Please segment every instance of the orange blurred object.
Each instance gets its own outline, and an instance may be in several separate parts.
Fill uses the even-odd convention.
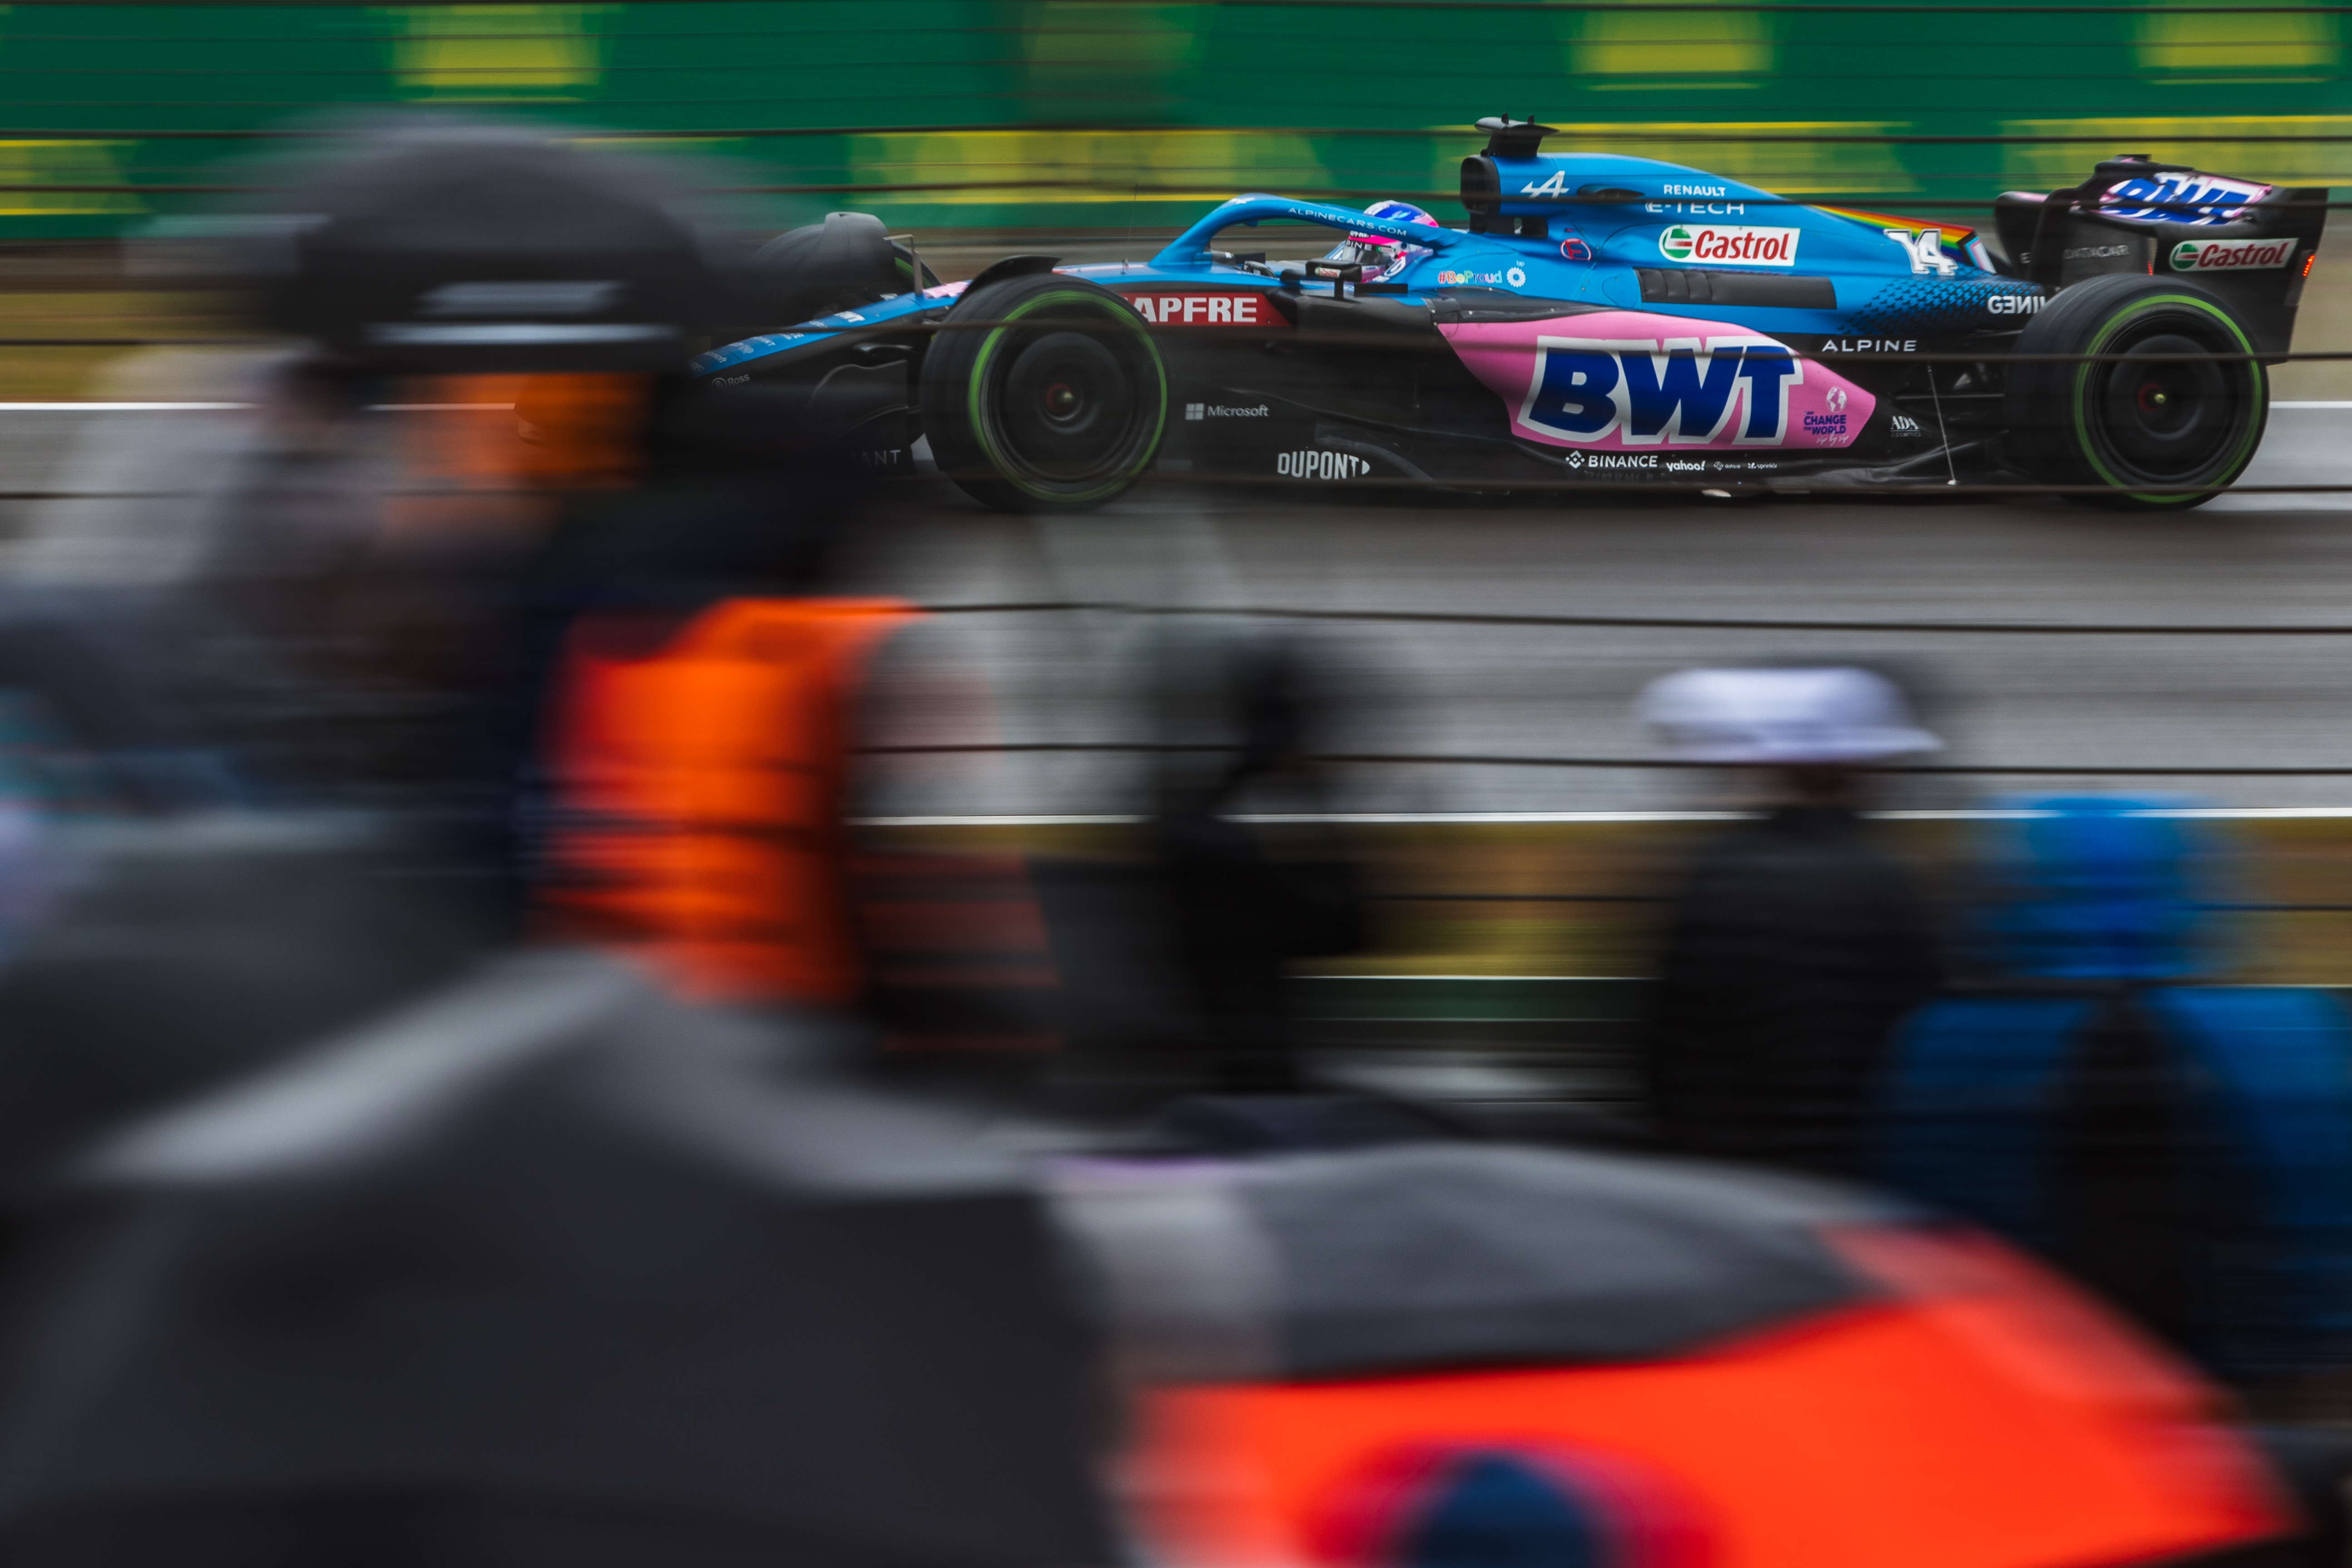
[[[561,491],[625,487],[642,475],[651,379],[638,374],[415,376],[404,382],[395,406],[403,478],[388,515],[394,539],[408,542],[447,540],[497,541],[533,532],[550,524]]]
[[[1893,1293],[1674,1360],[1342,1381],[1163,1387],[1145,1394],[1129,1467],[1136,1518],[1156,1560],[1190,1568],[1318,1564],[1325,1568],[1434,1568],[1450,1554],[1428,1545],[1452,1495],[1524,1500],[1557,1483],[1559,1520],[1582,1519],[1616,1568],[2008,1568],[2148,1563],[2262,1541],[2296,1527],[2252,1451],[2217,1423],[2210,1391],[2057,1282],[1991,1243],[1963,1235],[1854,1231],[1832,1237],[1841,1254]]]
[[[653,378],[640,374],[579,374],[523,377],[514,397],[517,431],[523,449],[522,473],[530,481],[562,489],[615,488],[635,484],[642,476]]]
[[[551,917],[558,931],[630,949],[650,959],[681,994],[698,1000],[847,1003],[867,981],[846,879],[845,779],[850,702],[873,650],[919,613],[895,600],[728,601],[674,629],[608,616],[586,622],[572,638],[554,728],[559,818],[550,838]]]

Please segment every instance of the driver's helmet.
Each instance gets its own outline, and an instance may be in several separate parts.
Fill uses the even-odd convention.
[[[1322,259],[1365,266],[1367,276],[1384,279],[1402,270],[1413,260],[1433,254],[1432,248],[1402,243],[1384,237],[1351,232],[1345,240]],[[1398,200],[1382,199],[1365,208],[1366,216],[1391,221],[1441,226],[1434,216],[1416,205]]]

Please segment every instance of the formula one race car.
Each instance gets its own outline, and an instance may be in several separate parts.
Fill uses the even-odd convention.
[[[1793,203],[1721,176],[1638,157],[1540,152],[1548,126],[1488,119],[1486,149],[1462,163],[1463,229],[1396,202],[1362,211],[1260,194],[1237,196],[1202,217],[1149,261],[1062,268],[1049,256],[1008,257],[964,284],[937,285],[873,217],[845,213],[780,238],[766,251],[772,321],[801,322],[708,353],[695,365],[708,381],[807,391],[805,416],[876,468],[910,472],[923,455],[982,501],[1015,510],[1080,510],[1109,500],[1152,469],[1205,479],[1501,490],[1658,486],[1718,492],[2026,487],[2122,507],[2178,509],[2205,501],[2243,471],[2265,428],[2268,364],[2284,356],[2326,216],[2324,188],[2277,188],[2128,155],[2100,163],[2079,188],[1999,197],[1992,237],[1947,223]],[[1273,221],[1325,226],[1347,237],[1324,260],[1281,264],[1210,247],[1223,230]]]

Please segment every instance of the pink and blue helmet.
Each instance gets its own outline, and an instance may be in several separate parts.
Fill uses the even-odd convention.
[[[1342,244],[1333,249],[1324,259],[1362,264],[1367,269],[1367,275],[1385,279],[1398,272],[1414,259],[1433,254],[1432,248],[1407,244],[1385,237],[1352,232]],[[1441,226],[1433,216],[1412,204],[1390,198],[1373,203],[1364,210],[1367,216],[1395,222]]]

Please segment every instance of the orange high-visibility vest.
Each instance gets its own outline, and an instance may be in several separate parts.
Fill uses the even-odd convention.
[[[845,798],[855,696],[873,651],[920,612],[895,600],[742,600],[725,603],[699,616],[660,646],[638,654],[617,647],[610,623],[587,622],[571,640],[554,719],[555,820],[548,838],[549,904],[558,932],[628,949],[653,962],[679,993],[699,1000],[845,1004],[858,997],[867,978],[846,884]]]

